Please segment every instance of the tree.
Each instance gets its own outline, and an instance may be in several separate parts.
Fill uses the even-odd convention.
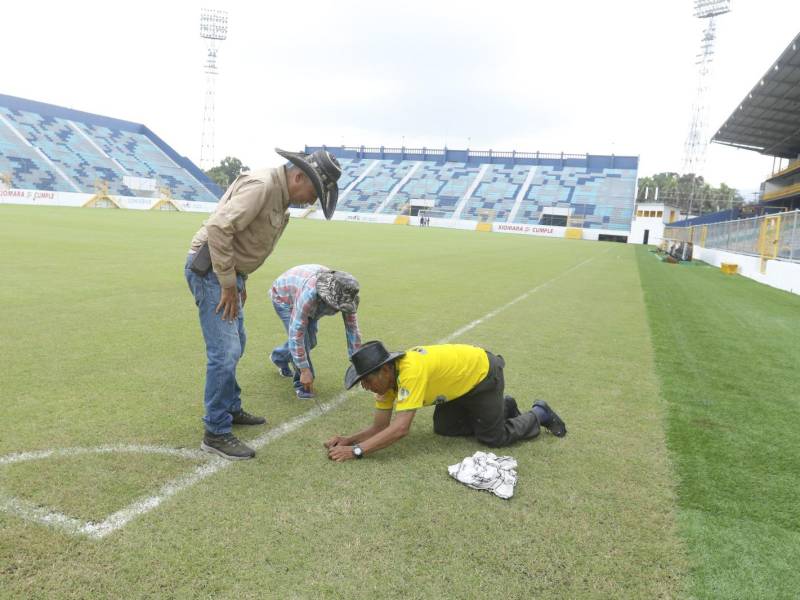
[[[686,174],[680,175],[674,172],[663,172],[651,176],[640,178],[638,182],[639,188],[636,202],[655,202],[655,190],[658,189],[658,201],[673,205],[685,213],[700,214],[741,206],[745,202],[739,191],[722,182],[717,189],[704,181],[704,177],[693,174]]]
[[[241,160],[235,157],[226,156],[219,165],[210,169],[205,172],[210,178],[223,188],[227,188],[238,176],[242,170],[248,170],[248,168],[242,164]]]

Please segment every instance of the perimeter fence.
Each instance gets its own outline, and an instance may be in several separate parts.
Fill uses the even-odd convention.
[[[689,242],[705,248],[722,250],[767,258],[800,262],[800,209],[792,212],[787,212],[731,221],[703,225],[665,228],[664,239],[683,242]]]

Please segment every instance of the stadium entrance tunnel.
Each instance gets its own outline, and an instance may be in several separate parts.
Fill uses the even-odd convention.
[[[627,243],[628,239],[628,236],[617,235],[605,234],[599,234],[598,241],[607,241],[623,243]]]

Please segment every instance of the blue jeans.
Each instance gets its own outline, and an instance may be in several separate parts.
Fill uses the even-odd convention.
[[[300,371],[293,363],[291,354],[289,348],[288,338],[285,343],[273,349],[270,357],[272,361],[277,363],[292,364],[294,367],[293,384],[295,389],[300,389],[303,387],[300,381]],[[315,375],[310,352],[317,344],[317,338],[318,324],[317,320],[309,318],[308,325],[305,334],[305,351],[309,366],[313,376]],[[281,304],[273,302],[273,307],[276,313],[282,321],[288,337],[291,318],[291,307]]]
[[[215,310],[221,298],[221,287],[217,277],[211,270],[206,276],[199,276],[188,267],[194,255],[190,255],[185,266],[185,277],[198,309],[200,324],[206,345],[207,359],[206,377],[204,398],[205,412],[203,419],[207,431],[214,434],[229,433],[232,426],[232,414],[241,410],[241,389],[236,379],[236,366],[245,349],[246,338],[243,309],[240,300],[238,317],[232,321],[222,320],[222,310],[216,315]],[[241,291],[243,284],[241,277],[237,275],[237,289]]]

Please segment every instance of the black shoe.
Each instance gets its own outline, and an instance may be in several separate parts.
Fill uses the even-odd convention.
[[[563,437],[566,435],[567,431],[565,424],[555,411],[553,411],[545,401],[539,400],[535,401],[533,406],[538,406],[548,413],[549,421],[547,425],[544,425],[551,433],[557,437]]]
[[[277,368],[280,375],[287,378],[293,376],[293,371],[289,367],[289,362],[275,361],[271,356],[271,361]]]
[[[231,433],[227,433],[216,435],[206,431],[201,445],[201,449],[206,452],[213,453],[230,460],[245,460],[255,457],[255,451],[251,448],[239,440]]]
[[[237,425],[262,425],[266,423],[266,419],[263,417],[258,417],[250,414],[243,410],[241,410],[237,413],[231,413],[233,418],[232,424]]]
[[[508,395],[505,395],[504,398],[505,407],[504,411],[506,419],[513,418],[519,416],[521,413],[516,402],[514,398]]]

